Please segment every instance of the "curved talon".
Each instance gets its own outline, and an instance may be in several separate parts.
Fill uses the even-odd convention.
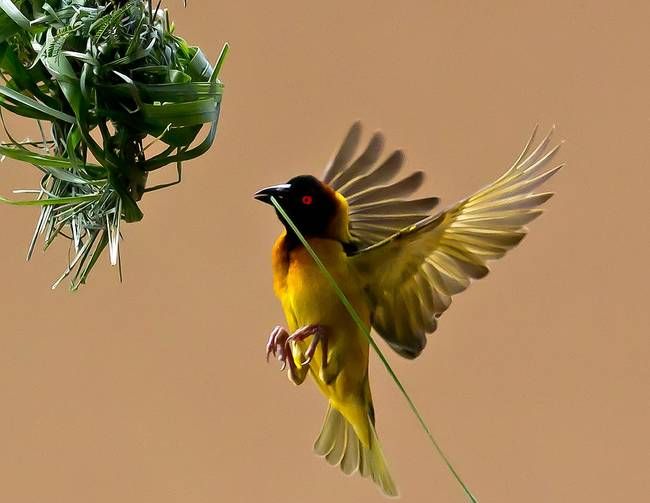
[[[316,333],[310,345],[306,351],[305,352],[305,359],[302,363],[303,366],[309,364],[312,360],[315,353],[316,347],[318,343],[320,340],[320,336]]]
[[[293,357],[293,353],[291,348],[291,344],[301,342],[313,335],[313,339],[304,353],[305,359],[301,363],[301,367],[305,367],[310,364],[320,342],[323,351],[322,366],[324,369],[327,365],[327,355],[328,349],[327,338],[322,326],[316,325],[307,325],[296,330],[293,334],[289,334],[287,330],[280,326],[275,326],[269,337],[266,347],[266,360],[268,364],[271,353],[281,362],[280,372],[286,369],[295,371],[296,367]]]
[[[286,340],[288,339],[289,335],[287,331],[281,326],[276,326],[271,332],[266,347],[266,360],[268,364],[271,353],[276,357],[280,358],[284,353],[282,350],[282,346],[286,344]]]
[[[314,336],[308,347],[304,353],[305,359],[301,363],[302,366],[309,365],[313,359],[319,343],[321,344],[323,354],[322,361],[322,366],[324,369],[327,365],[327,358],[328,346],[326,334],[324,328],[318,325],[309,325],[311,326],[306,326],[297,331],[289,337],[288,342],[296,342],[305,340],[308,336]]]

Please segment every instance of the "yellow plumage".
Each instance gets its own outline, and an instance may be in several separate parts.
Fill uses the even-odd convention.
[[[322,353],[317,351],[309,365],[309,371],[321,391],[330,403],[321,435],[315,443],[315,451],[326,458],[331,464],[340,465],[343,471],[350,474],[357,470],[364,476],[369,476],[378,483],[385,494],[396,497],[397,490],[385,462],[373,424],[374,416],[368,378],[368,362],[369,348],[367,338],[358,328],[307,251],[302,246],[287,251],[285,232],[275,244],[273,255],[274,284],[276,295],[280,299],[291,333],[306,325],[321,325],[327,330],[328,341],[327,368],[322,368]],[[370,326],[370,313],[358,274],[352,268],[340,242],[330,239],[310,238],[309,242],[353,305],[366,325]],[[302,341],[293,346],[293,358],[297,367],[301,370],[308,341]]]

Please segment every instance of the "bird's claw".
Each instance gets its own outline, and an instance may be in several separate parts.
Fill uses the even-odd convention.
[[[319,343],[322,345],[323,355],[322,368],[327,367],[327,356],[328,348],[327,339],[323,327],[318,325],[307,325],[297,330],[291,335],[284,327],[277,326],[273,329],[269,337],[266,347],[266,359],[268,363],[271,353],[281,362],[280,370],[283,371],[289,366],[294,366],[291,344],[303,341],[309,337],[314,336],[304,354],[305,360],[300,364],[303,366],[309,365],[313,358]]]
[[[271,354],[283,363],[281,369],[282,370],[286,369],[286,361],[291,352],[288,342],[290,335],[287,330],[280,326],[275,326],[269,337],[266,347],[266,358],[267,364]]]
[[[301,362],[302,367],[310,364],[320,342],[323,352],[322,366],[323,368],[327,366],[327,354],[328,350],[327,339],[324,328],[319,325],[308,325],[298,330],[291,335],[288,340],[289,343],[303,341],[310,336],[313,336],[312,340],[304,353],[305,360]]]

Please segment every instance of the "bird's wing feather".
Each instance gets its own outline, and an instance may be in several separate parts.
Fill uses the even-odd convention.
[[[368,294],[373,307],[373,328],[402,356],[413,358],[420,354],[426,343],[426,333],[431,333],[436,329],[437,319],[450,305],[452,296],[465,290],[473,279],[484,277],[488,272],[487,262],[501,257],[511,248],[518,244],[526,233],[525,225],[541,214],[539,206],[551,197],[552,193],[534,193],[533,191],[559,170],[563,165],[548,169],[548,164],[560,146],[548,149],[552,130],[537,147],[532,148],[535,131],[514,164],[505,174],[486,187],[437,215],[425,218],[360,251],[351,258],[351,262],[367,283]],[[368,225],[362,229],[373,232],[375,228]],[[403,220],[396,219],[395,226],[401,225]],[[365,220],[359,220],[359,225],[365,225]]]
[[[338,150],[332,158],[325,170],[323,181],[346,198],[349,206],[350,233],[360,248],[368,247],[387,238],[400,229],[413,224],[428,216],[438,202],[438,198],[432,197],[413,200],[407,200],[421,185],[424,177],[422,172],[416,172],[402,179],[394,180],[402,168],[405,159],[402,151],[396,150],[380,163],[384,142],[384,136],[379,132],[374,133],[364,151],[355,157],[361,135],[361,122],[355,122],[351,127]]]

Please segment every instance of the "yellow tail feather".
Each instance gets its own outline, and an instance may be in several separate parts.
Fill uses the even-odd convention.
[[[323,456],[332,465],[339,466],[345,474],[350,475],[357,471],[364,477],[370,477],[379,487],[386,496],[397,497],[398,491],[389,471],[374,427],[368,416],[367,420],[370,433],[370,439],[369,446],[365,446],[359,438],[351,424],[335,409],[330,404],[324,422],[322,429],[314,445],[314,450],[319,456]]]

